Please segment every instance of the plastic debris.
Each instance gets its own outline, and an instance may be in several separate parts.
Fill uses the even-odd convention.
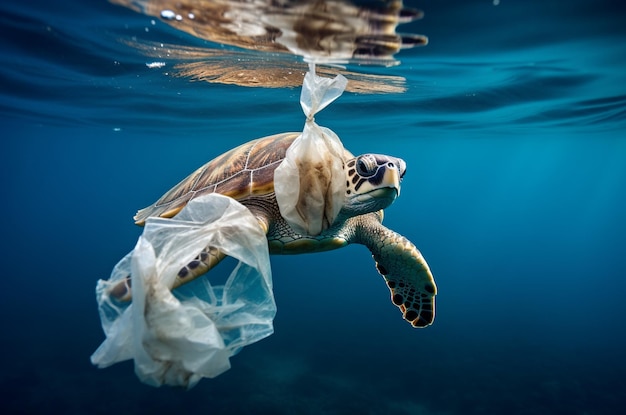
[[[347,84],[347,79],[339,74],[334,79],[320,77],[315,74],[315,63],[309,63],[309,70],[305,76],[300,99],[301,106],[307,118],[302,133],[287,150],[286,157],[275,172],[274,179],[275,192],[281,214],[293,229],[302,234],[317,235],[332,225],[345,201],[344,147],[337,135],[331,130],[316,124],[314,116],[342,94]]]
[[[209,194],[193,200],[173,219],[149,218],[135,248],[116,265],[109,280],[98,282],[96,291],[102,325],[107,338],[91,357],[91,362],[101,368],[129,359],[134,361],[136,374],[143,382],[154,386],[169,385],[193,387],[202,377],[214,377],[231,368],[229,358],[245,346],[273,334],[273,321],[276,311],[266,237],[254,216],[242,205],[230,198],[217,194]],[[223,286],[214,286],[209,282],[210,278],[200,278],[186,285],[182,293],[171,292],[178,271],[207,246],[218,248],[227,255],[240,261]],[[109,297],[109,290],[127,275],[131,275],[132,303],[120,303]]]

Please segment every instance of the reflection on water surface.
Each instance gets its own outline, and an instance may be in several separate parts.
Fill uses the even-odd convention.
[[[176,61],[173,74],[209,82],[261,87],[296,87],[300,85],[307,67],[301,60],[327,64],[318,71],[329,76],[341,72],[349,79],[348,91],[360,93],[400,93],[405,91],[404,78],[395,76],[385,76],[348,71],[338,65],[350,63],[361,65],[392,66],[400,63],[393,57],[399,50],[427,44],[427,37],[416,34],[400,34],[396,32],[398,25],[422,18],[422,11],[405,8],[401,1],[353,2],[346,0],[322,1],[287,1],[183,0],[110,0],[115,3],[156,18],[178,29],[201,39],[237,48],[204,48],[125,40],[129,44],[153,58]]]

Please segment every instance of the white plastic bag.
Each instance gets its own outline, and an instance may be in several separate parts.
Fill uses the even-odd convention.
[[[145,383],[155,386],[163,384],[192,387],[203,377],[215,377],[230,368],[229,358],[245,346],[273,334],[273,321],[276,311],[266,237],[257,221],[247,208],[230,198],[217,194],[209,194],[193,200],[173,219],[149,218],[135,248],[116,265],[109,280],[98,282],[96,292],[103,329],[107,337],[91,358],[92,363],[102,368],[124,360],[134,359],[136,375]],[[207,244],[240,261],[223,286],[212,286],[209,281],[211,273],[188,284],[185,288],[186,294],[174,296],[170,290],[179,270],[193,259]],[[129,274],[131,276],[132,304],[121,304],[109,298],[109,290]]]
[[[304,79],[300,102],[307,119],[302,133],[287,150],[285,158],[275,171],[274,178],[275,193],[281,214],[293,229],[302,234],[317,235],[332,225],[345,201],[345,176],[343,159],[344,149],[342,143],[334,132],[315,123],[314,116],[342,94],[347,84],[347,79],[340,74],[332,79],[320,77],[315,74],[315,66],[312,62]]]

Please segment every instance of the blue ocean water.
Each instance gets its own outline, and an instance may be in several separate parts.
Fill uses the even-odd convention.
[[[386,212],[385,224],[414,241],[430,264],[438,286],[437,315],[434,326],[416,331],[402,320],[367,250],[360,245],[322,254],[271,258],[277,307],[275,334],[233,356],[231,370],[214,379],[206,379],[189,391],[167,387],[156,389],[139,383],[129,361],[100,371],[88,359],[103,339],[94,296],[95,280],[107,277],[115,263],[132,248],[141,231],[131,218],[199,165],[242,142],[278,132],[301,130],[303,122],[298,89],[263,89],[200,82],[169,75],[175,60],[158,69],[145,66],[152,60],[126,42],[139,40],[199,47],[212,46],[152,18],[101,0],[53,2],[33,0],[0,4],[0,113],[3,135],[0,168],[4,192],[2,237],[5,284],[0,305],[3,326],[0,412],[4,414],[197,413],[280,414],[619,414],[626,410],[626,331],[623,321],[626,266],[626,16],[619,1],[500,0],[405,2],[425,10],[425,18],[402,29],[429,35],[429,46],[399,52],[397,68],[352,68],[406,78],[406,94],[362,95],[347,93],[315,119],[335,131],[352,153],[376,152],[401,156],[409,165],[400,197]]]

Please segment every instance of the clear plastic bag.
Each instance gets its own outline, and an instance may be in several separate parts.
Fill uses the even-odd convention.
[[[315,123],[314,116],[342,94],[347,84],[347,79],[340,74],[332,79],[320,77],[315,74],[315,66],[312,62],[304,79],[300,102],[307,119],[302,133],[287,150],[285,158],[277,168],[274,175],[274,183],[276,198],[282,215],[294,230],[302,234],[317,235],[332,225],[345,201],[345,176],[343,158],[344,150],[343,145],[335,133],[328,128],[320,127]]]
[[[134,249],[116,265],[109,280],[98,280],[96,291],[102,325],[107,338],[91,357],[92,363],[102,368],[124,360],[134,359],[136,375],[145,383],[156,386],[165,384],[192,387],[203,377],[215,377],[230,368],[229,358],[245,346],[273,334],[273,321],[276,311],[266,237],[254,216],[242,205],[230,198],[217,194],[209,194],[193,200],[173,219],[149,218],[143,232]],[[227,255],[240,261],[223,286],[211,286],[210,274],[187,285],[184,295],[174,294],[170,291],[179,270],[188,263],[207,245],[220,249]],[[129,274],[131,278],[133,303],[123,305],[110,298],[108,291]]]

